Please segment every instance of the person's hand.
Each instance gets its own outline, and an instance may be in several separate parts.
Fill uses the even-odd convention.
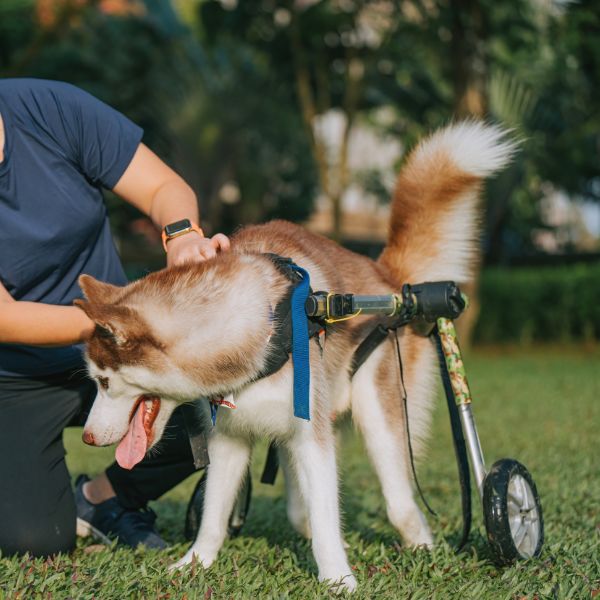
[[[172,239],[167,242],[167,266],[172,266],[182,264],[186,262],[200,262],[215,257],[218,252],[229,250],[230,246],[229,238],[223,234],[219,233],[210,238],[201,237],[193,231],[189,233]]]

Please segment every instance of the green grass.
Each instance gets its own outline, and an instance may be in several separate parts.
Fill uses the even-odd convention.
[[[349,425],[342,428],[340,454],[343,505],[349,558],[359,581],[356,598],[477,599],[592,598],[600,594],[600,556],[598,502],[600,498],[600,442],[600,355],[597,350],[542,350],[485,350],[474,352],[467,358],[467,368],[474,395],[474,408],[487,465],[502,457],[514,457],[524,463],[534,476],[543,504],[547,540],[540,558],[505,568],[494,567],[484,536],[481,511],[474,495],[474,526],[469,547],[457,556],[449,545],[457,540],[460,527],[460,501],[446,409],[441,397],[437,405],[430,450],[419,470],[420,483],[440,518],[429,517],[438,544],[432,552],[403,549],[394,530],[387,522],[378,482],[369,466],[362,442]],[[197,567],[182,573],[168,574],[167,565],[185,551],[182,528],[186,503],[197,476],[179,486],[153,505],[159,516],[159,529],[174,546],[164,553],[93,547],[89,541],[79,540],[76,552],[47,561],[24,558],[0,559],[0,598],[97,598],[101,599],[146,598],[325,598],[331,595],[326,586],[318,583],[309,544],[293,532],[286,522],[281,479],[274,488],[255,483],[251,512],[241,536],[226,542],[216,563],[206,572]],[[108,465],[112,452],[84,447],[79,440],[80,430],[67,432],[68,461],[73,476],[81,472],[96,473]],[[253,461],[254,478],[257,483],[266,449],[260,445]]]

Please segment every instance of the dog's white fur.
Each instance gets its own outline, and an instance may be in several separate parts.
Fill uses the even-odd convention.
[[[156,443],[175,405],[198,397],[233,392],[237,409],[221,409],[209,440],[210,461],[202,522],[196,541],[176,566],[181,567],[196,559],[206,568],[214,561],[227,533],[228,519],[250,459],[253,440],[260,435],[277,440],[285,474],[289,521],[302,534],[310,538],[320,577],[352,591],[357,583],[348,563],[341,534],[334,438],[330,417],[351,408],[380,481],[390,521],[410,546],[431,546],[433,539],[425,518],[414,501],[401,411],[396,372],[385,375],[386,364],[395,364],[392,344],[381,344],[350,381],[347,371],[357,339],[355,321],[335,326],[322,358],[311,341],[311,422],[293,418],[293,376],[291,360],[276,374],[252,383],[244,373],[258,372],[265,359],[270,321],[269,312],[288,287],[270,261],[251,252],[253,243],[257,252],[287,253],[310,272],[313,289],[330,289],[337,284],[357,293],[390,293],[402,283],[453,279],[460,282],[468,281],[476,249],[478,180],[507,164],[514,146],[503,140],[503,130],[470,121],[443,129],[417,147],[402,172],[393,211],[390,240],[377,268],[339,249],[339,271],[348,274],[341,280],[309,249],[310,244],[323,245],[322,261],[331,260],[331,244],[314,236],[305,243],[291,241],[285,247],[285,235],[303,235],[291,225],[281,224],[241,233],[234,270],[222,268],[224,258],[197,271],[182,269],[167,284],[151,277],[123,289],[100,289],[97,282],[81,281],[90,302],[83,307],[111,337],[116,349],[125,353],[130,335],[127,318],[106,316],[106,306],[124,305],[151,328],[153,337],[161,342],[159,349],[148,351],[148,362],[127,361],[111,366],[97,364],[91,346],[88,362],[90,376],[110,379],[109,390],[100,390],[85,428],[98,445],[118,442],[125,434],[133,405],[140,394],[160,395],[163,404],[154,426]],[[436,360],[430,342],[406,330],[400,334],[403,355],[407,355],[406,380],[410,426],[417,454],[426,438],[432,394],[432,370]],[[208,377],[209,370],[218,368],[225,348],[247,349],[239,358],[240,370],[226,362],[222,380]],[[367,281],[352,280],[353,263],[371,278]],[[404,241],[393,238],[403,226],[410,239]],[[189,359],[200,355],[197,372],[190,368]],[[384,271],[390,274],[387,281],[378,274]]]

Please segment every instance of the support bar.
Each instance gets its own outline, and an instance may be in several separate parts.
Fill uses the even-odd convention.
[[[483,496],[483,483],[486,475],[486,471],[484,459],[471,408],[472,399],[459,346],[455,327],[452,319],[440,318],[437,322],[439,337],[452,389],[455,401],[458,406],[462,426],[471,460],[471,464],[481,499]]]
[[[451,319],[457,318],[466,306],[466,298],[461,293],[458,287],[454,282],[429,282],[415,285],[405,284],[402,288],[402,294],[370,295],[340,294],[322,291],[311,294],[306,301],[305,309],[308,316],[315,318],[322,318],[331,322],[362,314],[366,315],[377,314],[388,316],[403,316],[408,321],[416,317],[421,317],[427,321],[432,323],[442,316]]]

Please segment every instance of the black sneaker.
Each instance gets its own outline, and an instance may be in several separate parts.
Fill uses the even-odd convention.
[[[83,485],[90,479],[85,475],[80,475],[76,481],[75,498],[77,513],[77,535],[81,537],[92,536],[103,543],[109,544],[113,539],[117,539],[119,544],[125,545],[134,548],[141,544],[150,549],[163,549],[167,547],[166,542],[159,536],[154,527],[156,515],[150,508],[135,510],[124,508],[115,497],[98,504],[93,504],[86,499],[83,493]]]

